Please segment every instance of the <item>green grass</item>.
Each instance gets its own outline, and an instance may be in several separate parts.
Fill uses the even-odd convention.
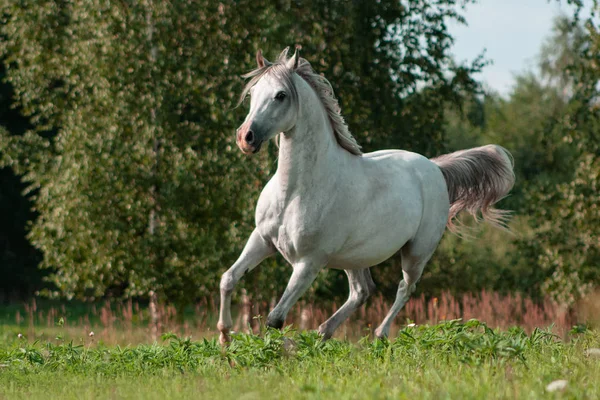
[[[214,339],[195,341],[165,334],[162,344],[109,347],[97,344],[77,345],[58,340],[31,343],[15,337],[0,343],[0,398],[15,399],[57,398],[64,399],[125,398],[161,399],[170,398],[243,399],[287,399],[430,398],[486,398],[600,398],[600,359],[585,356],[586,349],[600,347],[600,333],[588,330],[572,334],[566,342],[548,332],[536,330],[530,335],[517,328],[506,331],[493,331],[477,320],[467,322],[451,321],[432,326],[405,327],[391,342],[364,338],[357,343],[335,340],[322,342],[315,333],[268,331],[261,335],[235,335],[231,345],[224,351]],[[568,379],[568,387],[560,393],[545,393],[545,385],[557,379]]]

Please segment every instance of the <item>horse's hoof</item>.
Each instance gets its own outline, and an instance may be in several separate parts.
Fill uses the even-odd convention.
[[[326,341],[330,339],[332,336],[332,332],[328,332],[325,328],[319,327],[318,331],[316,332],[321,336],[321,340],[324,341]]]
[[[374,333],[374,337],[377,339],[383,340],[387,339],[388,335],[388,333],[383,331],[384,330],[376,329]]]
[[[224,332],[221,332],[219,340],[222,347],[223,346],[227,346],[231,341],[231,339],[229,335]]]
[[[267,326],[273,328],[277,329],[281,329],[282,328],[284,324],[284,320],[283,319],[279,319],[271,318],[267,317]]]

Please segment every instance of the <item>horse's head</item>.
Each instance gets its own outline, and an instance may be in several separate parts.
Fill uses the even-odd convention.
[[[282,132],[287,132],[295,126],[298,113],[298,95],[293,80],[293,74],[298,65],[298,48],[291,58],[287,58],[287,47],[281,54],[276,62],[270,63],[264,57],[259,49],[256,56],[258,68],[243,76],[251,79],[244,90],[241,97],[242,101],[250,93],[251,99],[249,112],[243,124],[237,129],[236,140],[238,146],[245,154],[251,154],[259,151],[263,142],[267,141]]]

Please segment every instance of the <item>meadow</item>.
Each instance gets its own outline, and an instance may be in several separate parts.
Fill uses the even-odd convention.
[[[527,67],[496,89],[482,75],[492,60],[481,47],[462,60],[453,49],[463,40],[452,27],[482,26],[479,11],[475,22],[464,12],[477,0],[294,1],[29,1],[0,2],[0,183],[0,269],[0,399],[190,398],[221,399],[377,399],[600,398],[600,212],[600,114],[598,1],[551,1],[545,7],[566,6],[536,53],[528,49]],[[265,329],[264,321],[290,274],[283,257],[263,261],[263,272],[246,276],[236,291],[233,342],[226,349],[217,344],[216,319],[220,273],[237,259],[256,222],[254,207],[265,184],[285,158],[272,142],[253,158],[238,152],[236,132],[252,99],[235,106],[244,84],[241,76],[265,61],[254,56],[259,48],[272,61],[285,46],[301,45],[303,57],[329,81],[341,107],[345,123],[365,152],[386,149],[407,149],[430,157],[497,142],[513,154],[516,185],[499,208],[514,211],[510,232],[484,228],[477,232],[466,222],[465,238],[447,234],[431,259],[415,294],[392,326],[389,340],[374,340],[373,331],[386,314],[391,298],[374,297],[323,343],[313,331],[340,306],[347,286],[338,273],[323,274],[288,316],[284,332]],[[490,56],[510,44],[510,56],[515,62],[529,41],[510,41],[521,24],[538,29],[545,5],[529,6],[522,16],[512,1],[504,12],[486,16],[505,32],[489,41]],[[396,294],[402,260],[399,253],[372,273],[380,294]],[[124,302],[51,302],[45,299],[131,299]],[[190,299],[204,298],[204,302],[184,308]],[[7,303],[42,294],[25,304]],[[320,167],[300,168],[306,174]]]
[[[531,327],[505,327],[510,321],[486,317],[495,323],[489,325],[477,319],[456,319],[437,322],[431,320],[415,323],[407,318],[398,322],[390,340],[373,340],[368,321],[377,312],[365,310],[343,328],[335,339],[323,342],[313,330],[296,330],[292,324],[281,332],[265,328],[261,318],[252,319],[257,326],[249,333],[235,333],[230,347],[222,348],[217,341],[213,318],[198,318],[200,310],[190,310],[183,323],[166,307],[160,309],[158,336],[145,307],[130,303],[114,306],[68,308],[31,303],[14,309],[6,308],[0,318],[0,398],[13,399],[59,398],[64,399],[127,398],[285,399],[434,398],[600,398],[600,331],[581,324],[562,330],[551,324],[542,329]],[[419,298],[413,300],[412,310],[423,310],[423,316],[442,319],[448,305],[458,301],[449,297],[421,303]],[[548,392],[548,385],[557,380],[565,381],[557,392]],[[511,306],[507,300],[488,293],[490,301],[503,301],[501,309]],[[296,321],[312,326],[320,313],[313,310],[315,320]],[[546,315],[551,312],[541,307],[536,312]],[[487,308],[479,295],[480,310]]]

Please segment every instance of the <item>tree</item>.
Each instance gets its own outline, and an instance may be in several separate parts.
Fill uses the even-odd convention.
[[[491,93],[481,99],[477,97],[469,101],[463,113],[451,113],[447,129],[448,147],[453,150],[491,143],[500,143],[511,151],[515,160],[516,185],[511,194],[501,205],[516,212],[511,226],[517,236],[502,235],[486,229],[475,233],[477,240],[465,241],[446,236],[429,264],[420,287],[425,293],[436,293],[437,287],[450,287],[457,294],[467,291],[486,289],[523,292],[535,298],[548,295],[565,304],[571,304],[600,283],[599,275],[597,203],[598,153],[598,72],[597,68],[598,46],[592,26],[585,27],[566,17],[557,19],[551,37],[542,47],[539,58],[538,70],[517,76],[514,88],[507,99]]]
[[[586,24],[586,34],[578,49],[577,55],[568,66],[566,78],[573,90],[561,127],[564,140],[577,154],[570,179],[564,182],[542,185],[537,191],[529,193],[529,199],[534,205],[531,222],[536,234],[531,240],[525,242],[524,247],[532,255],[537,255],[535,266],[548,274],[542,289],[563,304],[571,305],[600,283],[600,224],[598,208],[600,200],[598,183],[600,179],[600,98],[598,83],[600,79],[600,34],[592,15]],[[572,29],[559,31],[569,35],[581,32],[576,20],[570,25]],[[596,11],[599,5],[595,2]],[[579,43],[572,40],[568,43]]]
[[[4,33],[8,39],[3,45],[11,82],[16,88],[18,100],[36,127],[21,137],[4,137],[4,156],[37,192],[35,199],[38,216],[29,237],[44,254],[43,267],[58,267],[51,279],[66,297],[94,298],[112,292],[129,296],[144,295],[151,289],[173,302],[184,303],[192,294],[207,295],[209,288],[206,283],[217,280],[216,263],[229,249],[230,221],[243,220],[244,193],[254,194],[257,189],[239,190],[239,182],[224,179],[225,174],[241,172],[240,155],[231,148],[233,135],[222,135],[222,129],[232,132],[234,126],[229,109],[240,67],[222,68],[219,83],[211,75],[201,76],[194,71],[195,65],[223,65],[222,48],[230,45],[221,39],[202,44],[194,34],[216,32],[226,16],[216,5],[195,3],[202,12],[192,14],[181,9],[182,3],[124,3],[117,7],[100,1],[83,4],[50,2],[14,5],[8,10]],[[43,136],[48,129],[56,129],[57,135],[52,140]]]

